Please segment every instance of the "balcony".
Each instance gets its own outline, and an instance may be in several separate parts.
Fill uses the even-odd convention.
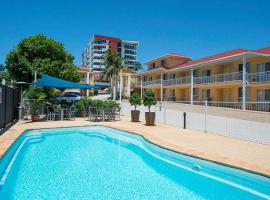
[[[198,77],[194,77],[194,84],[205,84],[218,83],[222,83],[238,81],[242,81],[242,72],[236,72],[234,73],[229,73],[216,75],[208,76]]]
[[[85,84],[87,84],[87,78],[81,78],[80,81],[80,83]]]
[[[159,79],[155,80],[149,81],[144,81],[143,84],[143,86],[151,86],[160,85],[161,84],[161,80]]]
[[[180,77],[182,78],[177,78],[173,79],[163,80],[163,84],[164,86],[175,85],[186,84],[190,84],[191,82],[191,77]]]
[[[266,72],[252,73],[251,73],[246,76],[248,76],[247,80],[251,83],[265,83],[270,82],[270,71]]]

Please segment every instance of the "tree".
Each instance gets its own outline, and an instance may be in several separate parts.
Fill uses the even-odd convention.
[[[134,68],[133,66],[134,71],[137,71],[135,72],[142,70],[142,66],[140,62],[135,62]]]
[[[140,102],[142,101],[138,93],[135,93],[131,95],[129,99],[130,104],[134,106],[135,107],[135,111],[138,105],[139,107],[142,103]]]
[[[149,114],[150,113],[150,109],[152,105],[156,105],[157,103],[157,99],[156,99],[154,91],[150,90],[148,90],[144,92],[143,98],[143,102],[144,106],[147,106],[149,110]]]
[[[104,61],[105,68],[103,72],[103,77],[104,75],[107,79],[111,80],[111,87],[115,87],[117,91],[118,87],[118,77],[120,72],[126,67],[124,64],[124,59],[122,59],[118,52],[114,51],[113,51],[110,49],[109,49],[103,58],[103,63]],[[115,99],[115,92],[113,92],[114,96],[113,99]]]
[[[0,64],[0,71],[5,71],[5,66],[2,64]]]
[[[10,80],[10,77],[8,71],[0,71],[0,80],[5,79],[6,80]]]
[[[66,51],[62,43],[54,40],[41,34],[36,35],[28,37],[20,41],[18,45],[7,55],[5,63],[8,70],[11,78],[17,81],[32,82],[34,79],[34,74],[36,71],[39,75],[42,74],[47,74],[59,78],[75,82],[78,82],[80,78],[80,75],[77,71],[77,67],[73,63],[74,57],[70,53]]]

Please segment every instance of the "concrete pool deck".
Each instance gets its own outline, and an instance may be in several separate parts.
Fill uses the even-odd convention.
[[[24,131],[28,129],[35,129],[61,127],[83,126],[92,125],[102,125],[127,131],[136,133],[141,135],[146,139],[153,143],[163,147],[169,149],[185,154],[197,157],[219,163],[232,166],[254,172],[268,176],[270,176],[270,145],[265,145],[217,135],[192,130],[182,129],[177,127],[160,124],[152,127],[145,126],[143,122],[130,122],[130,119],[126,117],[122,117],[121,121],[111,122],[92,122],[86,121],[82,118],[78,118],[74,121],[50,121],[38,122],[20,121],[3,134],[0,137],[0,158],[4,154],[9,147],[20,135]]]

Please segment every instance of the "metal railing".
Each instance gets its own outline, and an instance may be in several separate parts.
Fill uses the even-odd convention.
[[[252,73],[248,74],[248,76],[247,80],[252,83],[257,83],[270,82],[270,71],[266,72]]]
[[[246,110],[264,112],[270,112],[270,100],[269,102],[265,101],[267,102],[246,102],[245,109]],[[242,102],[233,102],[215,101],[208,101],[207,104],[208,106],[215,107],[225,108],[234,109],[243,109],[243,105]],[[198,105],[205,106],[206,101],[193,101],[194,106],[195,105]],[[179,103],[190,104],[192,103],[189,101],[175,101],[175,103]]]
[[[229,73],[216,75],[208,76],[198,77],[194,77],[194,84],[202,84],[219,83],[228,82],[237,81],[241,81],[243,76],[241,72],[237,72],[233,73]]]
[[[181,77],[179,78],[171,79],[163,80],[163,85],[165,86],[172,85],[187,84],[191,83],[191,77]]]
[[[160,85],[161,84],[161,80],[159,79],[155,80],[149,81],[144,81],[143,84],[143,86],[147,86]]]
[[[208,76],[194,77],[194,84],[203,84],[220,83],[233,82],[238,81],[242,81],[243,77],[243,76],[242,72],[233,72],[235,73],[230,73],[214,75]],[[246,77],[247,82],[254,83],[259,83],[270,82],[270,70],[269,72],[251,73],[247,74]],[[191,78],[190,76],[188,77],[183,77],[172,79],[163,80],[163,86],[189,84],[191,83]],[[161,84],[161,80],[159,79],[155,79],[157,80],[147,81],[143,81],[143,86],[159,85]],[[138,82],[136,84],[132,84],[132,87],[140,87],[142,83]]]

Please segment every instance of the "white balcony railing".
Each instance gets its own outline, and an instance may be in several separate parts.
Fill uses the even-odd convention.
[[[175,85],[183,84],[187,84],[191,83],[191,77],[180,77],[182,78],[177,78],[173,79],[163,80],[163,84],[164,86]]]
[[[243,76],[241,72],[237,72],[233,73],[229,73],[216,75],[208,76],[198,77],[194,77],[194,84],[204,84],[217,83],[230,82],[237,81],[241,81]]]
[[[238,81],[242,81],[243,76],[241,72],[233,72],[235,73],[230,73],[214,75],[210,76],[194,77],[194,84],[203,84],[220,83],[233,82]],[[261,83],[270,82],[270,70],[269,72],[251,73],[247,74],[246,77],[247,82],[252,83]],[[181,77],[179,78],[163,80],[163,86],[189,84],[191,83],[191,77]],[[143,86],[149,86],[158,85],[162,84],[160,79],[156,79],[156,80],[149,81],[145,81],[143,82]],[[140,81],[136,82],[138,83],[131,85],[133,86],[140,87],[141,85]]]
[[[161,80],[159,79],[155,80],[149,81],[144,81],[143,84],[143,86],[149,86],[160,85],[161,84]]]
[[[248,74],[248,78],[247,80],[252,83],[259,83],[270,82],[270,71],[266,72],[252,73]]]

